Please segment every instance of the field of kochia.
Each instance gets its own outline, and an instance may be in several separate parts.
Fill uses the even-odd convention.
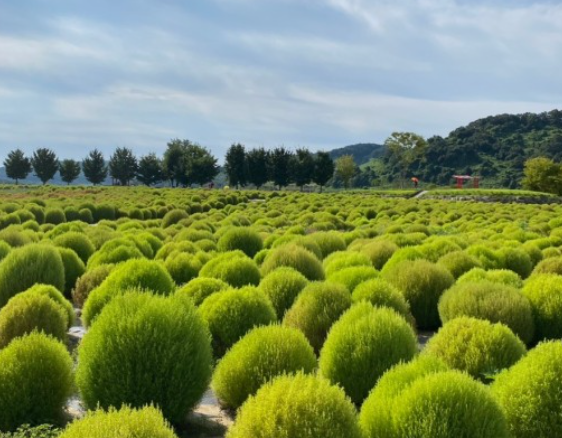
[[[194,436],[187,418],[210,387],[233,422],[224,435],[228,438],[549,438],[562,434],[562,204],[490,203],[384,197],[368,192],[319,194],[282,192],[94,187],[47,187],[7,188],[0,190],[0,438],[165,438]],[[85,413],[80,417],[68,415],[67,400],[78,397]],[[69,341],[68,329],[82,324],[86,331],[78,346]]]

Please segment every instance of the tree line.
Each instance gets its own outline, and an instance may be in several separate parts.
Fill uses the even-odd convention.
[[[207,148],[186,140],[173,139],[168,144],[161,159],[154,152],[137,158],[131,149],[124,147],[118,147],[107,161],[98,149],[91,151],[81,162],[70,159],[59,160],[55,152],[46,148],[39,148],[28,158],[20,148],[10,152],[4,162],[7,177],[14,180],[16,184],[27,177],[33,171],[44,185],[53,179],[58,172],[63,182],[71,184],[83,173],[86,180],[94,185],[103,184],[110,177],[114,185],[130,185],[135,180],[144,185],[151,186],[167,182],[173,187],[210,184],[220,171],[217,160]],[[313,153],[302,147],[293,152],[284,147],[278,147],[272,150],[261,148],[246,150],[244,145],[238,143],[232,145],[227,151],[224,168],[230,186],[242,187],[251,184],[258,189],[270,181],[280,189],[290,184],[294,184],[301,188],[310,183],[315,183],[322,189],[334,176],[336,165],[328,152]]]

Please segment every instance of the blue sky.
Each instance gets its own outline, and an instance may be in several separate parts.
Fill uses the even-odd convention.
[[[314,149],[329,149],[359,142],[382,142],[394,131],[414,131],[425,136],[442,135],[477,118],[500,113],[539,112],[561,107],[562,97],[562,4],[553,1],[367,0],[20,0],[0,0],[0,161],[10,149],[18,147],[30,152],[40,146],[54,148],[61,157],[82,158],[95,146],[109,154],[117,146],[132,147],[138,155],[153,151],[161,154],[169,138],[186,138],[209,147],[220,159],[231,142],[242,142],[249,147],[304,146]]]

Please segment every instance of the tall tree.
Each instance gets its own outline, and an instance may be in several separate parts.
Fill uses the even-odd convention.
[[[290,163],[290,170],[292,178],[295,184],[303,190],[304,185],[309,184],[312,180],[315,164],[314,158],[308,149],[303,148],[299,148],[291,158]]]
[[[203,185],[212,181],[220,171],[217,164],[217,159],[213,156],[209,150],[199,145],[191,144],[185,148],[184,156],[185,168],[185,180],[186,185],[196,184]]]
[[[80,174],[81,168],[79,162],[71,159],[64,159],[60,164],[59,172],[63,181],[69,184],[76,180]]]
[[[351,180],[356,175],[357,167],[354,161],[353,156],[349,155],[345,155],[338,158],[335,162],[335,172],[337,176],[341,179],[346,189],[350,187]]]
[[[525,189],[558,194],[562,194],[562,169],[560,164],[556,163],[551,159],[543,157],[531,158],[525,162],[524,173],[524,177],[522,183]]]
[[[143,184],[150,186],[156,184],[164,180],[162,162],[154,153],[150,153],[139,160],[137,172],[137,179]]]
[[[400,176],[403,180],[407,177],[408,171],[413,163],[417,161],[424,161],[428,146],[427,141],[420,135],[410,132],[393,132],[391,135],[385,142],[389,156],[389,161],[394,164],[399,168]]]
[[[269,179],[269,153],[263,148],[258,148],[249,151],[247,154],[248,170],[248,181],[258,189],[266,183]]]
[[[335,167],[334,162],[328,152],[321,151],[316,154],[314,162],[313,182],[320,186],[321,193],[323,188],[334,175]]]
[[[108,168],[106,164],[102,153],[97,149],[95,149],[89,153],[89,155],[82,162],[82,169],[85,177],[88,181],[94,185],[97,185],[103,183],[107,177],[108,172]]]
[[[290,181],[290,162],[293,154],[290,151],[283,147],[276,147],[270,154],[270,166],[271,178],[270,178],[279,189],[288,185]]]
[[[163,169],[165,178],[169,180],[172,187],[179,185],[187,185],[186,177],[187,173],[186,163],[185,161],[187,148],[193,144],[188,140],[172,139],[167,145],[167,149],[164,154],[163,161]]]
[[[130,181],[135,178],[138,165],[137,166],[137,161],[131,149],[123,147],[116,149],[109,162],[109,171],[110,175],[114,180],[118,181],[120,185],[129,185]]]
[[[225,159],[225,169],[228,177],[229,185],[238,187],[246,185],[248,178],[248,165],[245,148],[242,144],[238,143],[239,144],[233,144],[228,150]]]
[[[59,168],[59,162],[56,155],[52,150],[45,148],[38,148],[33,154],[31,159],[31,163],[37,177],[45,184],[54,177],[57,172]]]
[[[17,185],[20,179],[25,179],[31,171],[31,161],[25,156],[23,151],[17,148],[16,150],[9,152],[6,159],[5,158],[4,163],[6,174],[9,178],[14,179]]]

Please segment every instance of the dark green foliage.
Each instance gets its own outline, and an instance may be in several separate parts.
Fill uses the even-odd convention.
[[[250,398],[241,408],[234,424],[227,433],[226,438],[361,438],[361,434],[356,419],[356,411],[341,389],[332,385],[326,380],[317,376],[300,374],[296,376],[282,376],[262,386],[255,396]]]
[[[256,186],[258,189],[266,183],[269,179],[269,153],[263,148],[259,148],[248,151],[247,155],[248,169],[248,182]]]
[[[63,181],[69,184],[76,180],[80,174],[81,170],[80,163],[74,160],[70,159],[65,159],[61,161],[59,170],[62,181]]]
[[[37,283],[52,285],[56,287],[59,291],[64,291],[65,279],[64,266],[60,255],[57,249],[46,245],[33,244],[14,249],[0,262],[0,307],[4,306],[10,298],[18,293],[26,290]]]
[[[440,321],[437,306],[439,299],[445,290],[452,286],[454,282],[452,275],[444,268],[424,260],[415,260],[413,261],[403,261],[395,265],[387,270],[383,271],[384,278],[399,289],[411,306],[411,311],[420,329],[434,329],[440,326]]]
[[[263,325],[269,325],[277,320],[275,310],[267,296],[254,287],[247,287],[242,289],[231,289],[210,295],[199,307],[199,312],[208,325],[212,336],[213,349],[216,357],[220,357],[252,328]]]
[[[89,153],[89,154],[82,162],[82,169],[85,177],[88,181],[94,185],[97,185],[103,183],[107,177],[108,172],[108,168],[106,164],[102,153],[99,150],[95,149]]]
[[[439,358],[450,367],[468,373],[475,378],[484,380],[489,376],[513,365],[526,354],[525,344],[506,326],[499,323],[493,324],[488,321],[466,317],[459,317],[446,323],[435,336],[431,338],[425,348],[423,353]]]
[[[110,158],[109,163],[109,173],[113,180],[123,186],[128,185],[135,178],[138,166],[137,160],[131,149],[123,147],[118,147]]]
[[[54,151],[44,148],[38,148],[33,154],[31,160],[31,164],[36,175],[41,181],[44,184],[53,178],[59,169],[59,162]]]
[[[493,394],[502,406],[505,413],[512,438],[547,438],[562,435],[562,391],[560,391],[560,383],[562,379],[562,344],[558,341],[553,341],[540,344],[529,352],[525,357],[512,367],[497,376],[492,386]]]
[[[0,400],[0,430],[5,431],[13,430],[23,424],[38,425],[44,423],[50,423],[58,421],[61,417],[64,405],[71,392],[73,385],[72,369],[73,363],[69,354],[61,343],[43,334],[34,333],[22,338],[16,339],[5,348],[0,351],[0,386],[2,390]]]
[[[25,179],[31,171],[31,161],[24,154],[22,150],[16,148],[16,150],[9,152],[4,162],[5,171],[7,177],[15,180],[17,185],[20,179]]]
[[[335,166],[329,152],[318,151],[314,159],[314,171],[312,175],[312,181],[318,185],[321,189],[332,179],[335,170]]]
[[[231,228],[222,235],[218,242],[218,249],[223,252],[238,250],[242,251],[249,257],[253,258],[263,247],[263,242],[261,236],[255,231],[249,228],[237,227]]]
[[[232,251],[230,252],[222,253],[207,262],[200,271],[200,277],[217,278],[229,284],[234,287],[241,287],[249,285],[258,285],[260,281],[261,277],[259,269],[254,261],[248,257],[241,251]]]
[[[278,318],[283,318],[286,312],[293,304],[298,295],[308,283],[308,280],[299,272],[291,268],[285,267],[281,267],[271,272],[263,278],[259,285],[259,289],[269,297],[276,311]]]
[[[215,293],[229,289],[230,285],[221,280],[213,278],[195,278],[176,291],[175,295],[178,297],[185,297],[191,299],[196,306],[199,306],[206,298]]]
[[[67,298],[71,299],[71,292],[75,285],[77,280],[85,273],[85,265],[75,252],[71,249],[65,248],[58,248],[64,266],[65,278],[65,284],[63,292]]]
[[[352,307],[333,325],[323,346],[320,354],[319,367],[321,374],[335,384],[341,386],[354,403],[360,406],[383,373],[398,362],[411,360],[417,352],[417,338],[412,328],[405,319],[391,309],[385,308],[374,308],[370,303],[364,302]]]
[[[111,409],[107,411],[99,410],[91,412],[84,417],[71,423],[63,432],[59,438],[176,438],[175,433],[163,417],[161,412],[156,408],[147,406],[137,410],[126,407],[117,410]]]
[[[269,169],[270,176],[269,178],[274,184],[280,188],[285,187],[290,183],[290,164],[292,153],[284,147],[276,147],[269,154]]]
[[[78,279],[72,292],[72,298],[73,302],[78,308],[82,308],[91,291],[97,288],[107,277],[114,267],[114,265],[100,265],[88,271]]]
[[[324,280],[325,276],[321,262],[311,252],[300,246],[293,244],[289,244],[281,246],[270,251],[267,255],[261,267],[261,272],[265,275],[280,267],[290,267],[300,272],[310,281]]]
[[[287,312],[282,323],[287,326],[297,328],[303,332],[315,350],[319,352],[333,323],[351,306],[351,298],[348,290],[343,286],[327,282],[315,282],[306,286],[297,298],[294,304]]]
[[[63,210],[59,208],[50,208],[46,210],[45,215],[45,223],[57,225],[66,222],[66,218],[65,214]]]
[[[504,248],[499,251],[499,255],[502,260],[502,266],[506,269],[510,270],[518,274],[523,279],[527,278],[531,273],[533,269],[532,261],[529,254],[522,249],[514,248]]]
[[[250,332],[234,345],[220,361],[213,375],[212,386],[222,406],[232,409],[238,409],[250,395],[254,395],[261,386],[277,376],[299,372],[310,373],[316,368],[316,358],[312,348],[302,333],[295,329],[275,325],[257,328]]]
[[[546,339],[558,339],[562,338],[562,276],[551,274],[538,274],[532,276],[525,285],[523,289],[523,294],[529,301],[532,309],[536,331],[534,340],[539,341]]]
[[[302,190],[303,186],[310,183],[314,174],[315,166],[314,158],[311,152],[307,149],[299,148],[291,158],[289,163],[291,179]]]
[[[45,425],[47,424],[34,427],[27,425],[23,425],[19,427],[12,433],[0,433],[0,438],[56,438],[60,436],[61,430],[51,425]]]
[[[57,237],[53,240],[54,244],[60,247],[69,248],[76,252],[76,253],[85,264],[88,260],[95,251],[95,248],[90,239],[84,234],[79,232],[75,232],[71,231],[63,234]]]
[[[167,212],[162,221],[162,228],[166,228],[179,222],[180,221],[189,217],[188,213],[184,210],[180,209],[175,209],[168,212]]]
[[[237,187],[246,185],[249,171],[245,148],[243,145],[238,143],[239,144],[233,144],[228,150],[225,157],[225,169],[230,186]]]
[[[439,314],[443,323],[462,316],[467,316],[487,320],[493,323],[500,322],[508,326],[524,343],[528,344],[534,339],[535,327],[531,306],[528,299],[515,288],[501,284],[487,281],[459,283],[448,290],[442,297],[439,303]]]
[[[164,177],[161,160],[153,153],[148,154],[148,155],[141,157],[139,161],[137,170],[136,175],[136,179],[147,186],[151,186],[160,182],[163,181]]]

